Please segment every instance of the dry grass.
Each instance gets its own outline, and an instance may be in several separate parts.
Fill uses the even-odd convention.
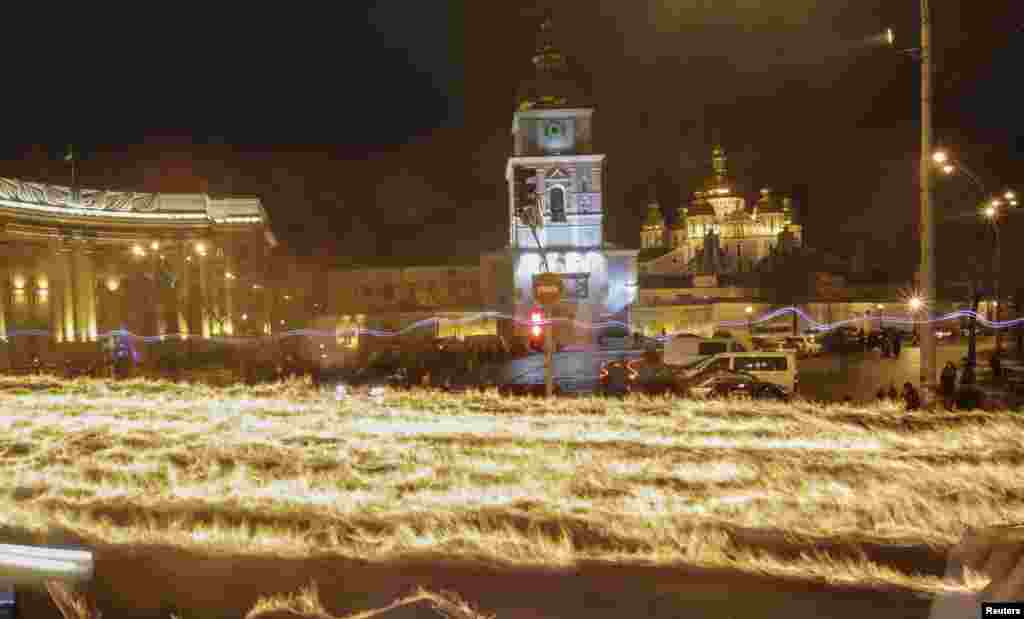
[[[246,614],[245,619],[269,619],[286,616],[297,617],[304,619],[337,619],[323,608],[315,582],[303,589],[298,594],[263,598]],[[435,593],[421,588],[412,594],[381,608],[349,615],[343,619],[369,619],[382,616],[397,608],[426,603],[441,616],[450,619],[494,619],[493,616],[484,615],[475,610],[458,595],[451,592]]]
[[[1024,422],[1012,413],[906,413],[892,406],[851,407],[741,402],[695,402],[641,397],[625,401],[590,399],[548,401],[499,397],[496,393],[459,395],[389,392],[382,398],[355,396],[341,403],[299,381],[259,387],[216,388],[151,381],[61,383],[44,378],[0,378],[0,525],[39,530],[61,525],[93,541],[121,544],[160,542],[213,553],[236,552],[302,556],[324,553],[381,561],[423,555],[511,564],[565,566],[592,559],[641,564],[692,564],[847,583],[894,585],[935,593],[984,586],[909,573],[854,552],[844,557],[821,549],[820,540],[929,546],[944,552],[970,528],[1024,520]],[[777,536],[770,545],[750,542],[759,534]]]

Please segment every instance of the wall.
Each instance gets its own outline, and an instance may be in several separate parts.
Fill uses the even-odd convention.
[[[415,309],[436,309],[463,307],[477,308],[483,305],[481,286],[481,269],[477,266],[431,266],[426,267],[352,269],[331,271],[327,277],[330,294],[328,305],[334,313],[366,313],[404,311]]]

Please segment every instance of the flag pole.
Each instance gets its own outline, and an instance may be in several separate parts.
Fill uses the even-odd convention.
[[[70,144],[68,147],[68,151],[65,157],[66,160],[70,161],[71,165],[71,170],[72,180],[71,184],[72,198],[75,202],[79,202],[79,195],[77,175],[77,158],[74,149],[74,145]]]

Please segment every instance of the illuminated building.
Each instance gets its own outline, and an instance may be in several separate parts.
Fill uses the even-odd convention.
[[[264,209],[257,198],[215,197],[203,194],[158,194],[85,189],[76,192],[67,187],[0,178],[0,336],[8,340],[9,353],[0,363],[21,364],[25,355],[51,356],[63,347],[96,341],[100,334],[123,328],[138,334],[208,336],[233,333],[235,309],[248,293],[236,290],[236,280],[225,273],[262,273],[266,251],[275,244]],[[7,338],[13,332],[30,332],[37,336]]]
[[[762,189],[758,200],[750,205],[729,174],[726,154],[722,146],[715,146],[712,155],[712,173],[701,190],[695,192],[689,203],[678,207],[674,224],[667,226],[656,202],[649,204],[647,218],[641,228],[641,245],[646,258],[640,265],[640,274],[663,275],[717,275],[753,271],[776,250],[796,248],[802,246],[802,226],[794,222],[793,204],[790,197],[776,194],[769,188]]]

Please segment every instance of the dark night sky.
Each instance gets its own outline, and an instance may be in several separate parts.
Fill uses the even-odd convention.
[[[344,12],[287,11],[285,4],[263,14],[251,4],[231,15],[191,12],[96,30],[84,22],[73,26],[89,43],[8,57],[4,103],[8,125],[0,138],[0,175],[67,183],[68,171],[57,155],[69,138],[83,145],[82,183],[147,190],[255,193],[263,197],[279,237],[300,254],[319,248],[358,259],[376,255],[467,256],[502,246],[507,238],[504,162],[511,149],[510,127],[516,84],[529,75],[539,3],[386,1],[369,10],[352,2]],[[808,245],[845,250],[857,235],[869,235],[890,265],[915,262],[919,133],[918,72],[915,61],[861,41],[891,24],[905,47],[917,46],[915,0],[791,0],[768,3],[752,0],[560,0],[552,5],[559,45],[580,65],[596,101],[595,136],[598,149],[608,155],[606,229],[610,242],[636,247],[651,181],[667,214],[706,176],[711,142],[716,131],[730,154],[734,174],[748,191],[767,184],[798,196]],[[994,186],[1013,183],[1024,192],[1024,137],[1019,80],[1024,34],[1013,2],[936,0],[934,7],[938,50],[936,134]],[[964,180],[943,180],[937,192],[940,209],[962,211],[969,188]],[[940,229],[942,247],[951,247],[977,228],[962,222]],[[943,257],[958,258],[963,245]],[[28,28],[15,37],[35,36]]]

